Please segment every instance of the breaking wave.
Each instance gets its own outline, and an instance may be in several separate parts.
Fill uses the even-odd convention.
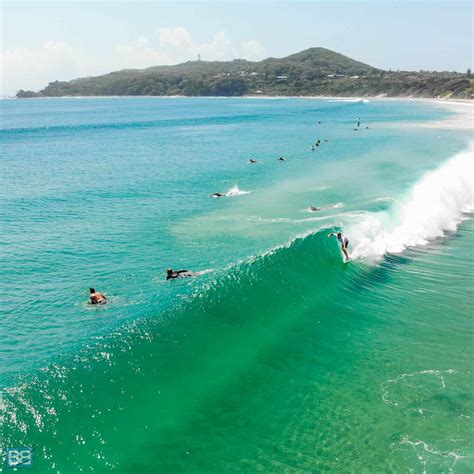
[[[373,259],[379,259],[388,253],[400,253],[409,247],[424,245],[436,238],[443,236],[446,232],[455,231],[460,222],[474,209],[473,175],[474,143],[471,143],[468,149],[459,153],[436,170],[425,175],[414,187],[405,199],[400,200],[399,205],[390,210],[366,215],[361,222],[345,230],[351,237],[351,241],[356,244],[352,253],[352,259],[364,258]]]

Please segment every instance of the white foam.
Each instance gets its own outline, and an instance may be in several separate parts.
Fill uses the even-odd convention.
[[[226,193],[224,194],[229,197],[234,196],[249,194],[252,191],[248,191],[240,190],[237,185],[235,185]]]
[[[446,376],[458,373],[454,369],[440,370],[433,369],[431,370],[425,370],[409,373],[404,373],[392,379],[387,380],[381,383],[382,397],[383,402],[388,405],[399,406],[399,402],[393,399],[390,393],[390,388],[404,381],[410,381],[424,377],[435,377],[439,381],[440,387],[443,391],[446,387]]]
[[[414,187],[406,199],[400,201],[400,205],[392,210],[392,214],[387,211],[369,214],[360,222],[347,229],[346,233],[354,246],[351,258],[379,259],[387,253],[400,253],[409,247],[424,245],[448,231],[454,231],[463,219],[463,214],[474,206],[473,174],[474,154],[474,141],[468,149],[456,155],[436,170],[425,175]]]
[[[234,185],[234,186],[227,191],[227,192],[222,194],[222,196],[228,197],[232,197],[236,196],[243,195],[251,193],[251,191],[248,191],[240,190],[237,185]],[[221,196],[212,195],[212,197],[216,198]]]
[[[214,269],[210,268],[208,269],[203,270],[195,272],[193,273],[196,275],[204,275],[210,273],[214,271]]]
[[[399,204],[399,202],[395,199],[391,197],[380,197],[375,199],[375,202],[390,202],[395,204]]]
[[[329,99],[328,102],[338,102],[357,103],[367,103],[370,101],[369,100],[361,98],[331,98],[333,99]]]

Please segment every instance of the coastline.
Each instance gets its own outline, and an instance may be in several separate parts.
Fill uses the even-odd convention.
[[[437,107],[444,107],[454,114],[454,115],[443,120],[439,120],[431,122],[421,122],[412,125],[416,127],[441,129],[464,130],[474,130],[474,114],[473,101],[467,102],[442,102],[438,100],[432,100],[424,102]]]
[[[437,107],[442,107],[453,113],[454,115],[445,119],[423,122],[413,123],[409,125],[412,127],[441,129],[464,130],[474,130],[474,101],[470,100],[448,99],[439,99],[413,98],[408,101],[420,102]],[[401,101],[407,101],[406,99],[394,98],[388,98],[386,99],[376,99],[374,100]]]
[[[290,99],[330,100],[341,101],[361,101],[366,100],[389,101],[408,101],[431,102],[442,104],[449,104],[453,103],[462,104],[474,104],[474,99],[441,98],[437,97],[430,98],[424,97],[393,97],[380,95],[376,96],[296,96],[281,96],[259,95],[227,96],[196,96],[174,95],[109,95],[85,96],[65,95],[67,96],[33,97],[28,98],[6,97],[0,97],[0,100],[38,100],[61,99],[110,99],[133,98],[138,99],[143,98],[166,99],[224,99],[262,99],[267,100]]]

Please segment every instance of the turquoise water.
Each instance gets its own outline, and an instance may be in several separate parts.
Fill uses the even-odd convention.
[[[467,132],[414,125],[449,118],[447,110],[415,102],[302,100],[109,98],[2,101],[1,264],[2,305],[1,372],[4,402],[3,447],[33,446],[37,472],[217,472],[469,472],[474,468],[473,423],[474,393],[472,363],[473,224],[469,214],[472,203],[472,150]],[[353,261],[344,265],[337,242],[326,235],[341,228],[349,238]],[[165,271],[168,266],[205,272],[196,278],[166,282]],[[107,294],[112,304],[97,309],[86,304],[90,285]],[[214,200],[209,195],[237,187],[242,194]],[[317,213],[307,212],[310,205],[329,208]],[[318,137],[322,146],[310,151]],[[353,131],[360,116],[362,129]]]

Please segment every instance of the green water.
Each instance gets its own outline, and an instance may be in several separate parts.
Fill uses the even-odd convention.
[[[154,99],[118,101],[108,103],[103,128],[89,130],[101,101],[45,101],[22,107],[53,107],[52,120],[78,123],[49,131],[23,125],[5,133],[9,164],[15,151],[35,169],[34,144],[46,144],[41,166],[48,166],[53,146],[66,165],[60,169],[69,189],[60,189],[60,202],[46,196],[34,173],[20,188],[10,180],[5,198],[8,246],[4,256],[9,269],[17,267],[6,289],[19,291],[25,305],[8,306],[6,329],[20,328],[13,338],[3,339],[1,351],[11,365],[4,368],[4,415],[2,447],[33,446],[36,472],[371,472],[470,472],[474,469],[473,422],[474,404],[472,298],[474,225],[467,210],[472,203],[472,153],[465,132],[411,127],[410,122],[443,118],[443,111],[421,104],[337,103],[322,101],[230,101],[177,99],[159,113],[179,116],[164,134],[144,119],[156,114]],[[110,150],[100,149],[103,160],[114,160],[123,147],[136,143],[135,161],[125,152],[104,190],[75,173],[82,170],[80,157],[62,152],[59,143],[83,137],[93,154],[107,137]],[[92,311],[80,302],[86,297],[72,276],[95,277],[113,297],[110,307]],[[172,255],[181,266],[214,270],[193,280],[163,282],[163,272]],[[341,227],[349,238],[354,261],[343,265],[338,244],[326,235]],[[318,116],[331,121],[323,133],[330,140],[316,153],[308,149]],[[151,162],[150,154],[160,143],[176,170],[174,175]],[[69,256],[62,265],[48,265],[49,247],[43,240],[52,238]],[[253,193],[220,200],[209,199],[209,193],[236,185]],[[361,114],[372,128],[356,137],[350,121]],[[88,264],[78,256],[102,249],[106,243],[113,251]],[[115,209],[104,229],[97,227],[104,204]],[[305,211],[309,204],[338,205],[317,215]],[[70,212],[83,206],[92,213],[89,222]],[[138,116],[125,127],[122,119],[133,104]],[[179,136],[188,138],[189,154],[179,154]],[[85,237],[93,224],[96,235],[78,245],[75,236]],[[250,153],[261,162],[254,166],[244,164]],[[37,212],[46,206],[56,211],[56,216]],[[31,286],[18,284],[30,272]],[[61,183],[47,181],[57,195]],[[38,230],[32,237],[19,224]],[[274,159],[282,153],[289,157],[283,164]],[[15,203],[17,222],[8,214]],[[30,114],[15,108],[13,117]],[[128,289],[138,287],[139,296],[129,294]],[[27,266],[36,258],[42,268]],[[60,291],[67,296],[61,310]],[[47,218],[59,228],[47,227]]]

